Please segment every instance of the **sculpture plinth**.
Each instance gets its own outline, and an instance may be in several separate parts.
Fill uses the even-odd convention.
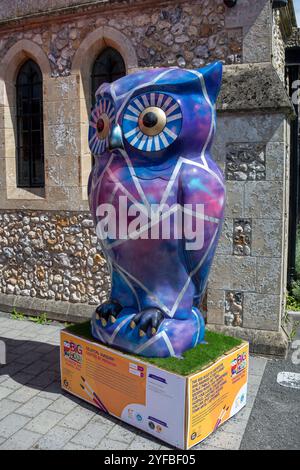
[[[210,332],[207,333],[208,344],[199,346],[185,353],[185,360],[177,360],[155,359],[155,363],[140,357],[126,354],[101,344],[91,337],[89,323],[70,327],[61,332],[61,381],[63,389],[92,404],[96,409],[109,414],[180,449],[188,449],[202,441],[245,406],[247,394],[247,382],[249,359],[248,344],[233,338],[226,337],[226,345],[223,349],[224,353],[213,355],[212,351],[216,343],[221,344],[225,336]],[[213,362],[203,362],[203,349],[208,350],[208,357],[214,357]],[[196,362],[191,360],[191,354],[198,356]],[[191,364],[187,368],[185,362]]]

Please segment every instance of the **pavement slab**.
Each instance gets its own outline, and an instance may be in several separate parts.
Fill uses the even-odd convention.
[[[106,415],[87,403],[63,391],[60,386],[59,367],[59,334],[64,325],[41,325],[26,321],[19,321],[0,316],[0,335],[7,343],[8,364],[0,366],[0,449],[53,449],[76,450],[98,449],[111,450],[170,450],[172,447],[126,424],[111,416]],[[263,430],[269,425],[269,433],[278,427],[279,418],[284,422],[289,419],[296,426],[300,418],[291,408],[282,408],[278,401],[291,397],[289,401],[295,403],[300,411],[300,403],[295,395],[291,396],[289,390],[275,384],[278,370],[286,370],[286,364],[253,355],[250,359],[248,401],[245,408],[204,441],[193,448],[195,450],[219,450],[245,448],[254,448],[258,446],[268,448],[277,445],[285,446],[284,437],[276,439],[263,439]],[[270,400],[266,398],[270,385],[274,403],[272,408],[268,408]],[[299,437],[289,438],[289,445],[293,448],[299,444]],[[291,413],[284,419],[284,411]],[[262,424],[261,414],[267,422]]]

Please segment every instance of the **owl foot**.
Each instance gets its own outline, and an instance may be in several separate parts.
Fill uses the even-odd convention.
[[[102,327],[106,327],[109,321],[114,324],[118,315],[121,311],[123,307],[116,301],[112,300],[111,300],[104,303],[97,307],[96,312],[96,319],[100,320],[102,325]]]
[[[157,308],[148,308],[135,315],[130,324],[131,329],[138,327],[139,329],[139,337],[143,337],[147,335],[150,337],[156,334],[160,325],[164,318],[163,313]]]

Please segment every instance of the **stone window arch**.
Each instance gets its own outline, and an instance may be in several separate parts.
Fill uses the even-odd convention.
[[[98,28],[90,33],[82,42],[76,52],[73,59],[71,72],[78,87],[79,102],[80,108],[80,139],[81,143],[80,154],[80,177],[81,191],[83,200],[87,200],[87,182],[91,169],[92,161],[88,144],[88,125],[90,112],[93,101],[92,96],[93,91],[91,78],[94,64],[98,57],[108,49],[110,48],[116,51],[121,57],[124,63],[124,75],[134,72],[138,69],[138,61],[135,49],[129,38],[121,32],[111,27],[104,26]]]
[[[48,104],[46,91],[49,87],[49,82],[51,75],[51,70],[48,58],[40,46],[27,39],[23,39],[15,43],[6,53],[0,63],[0,118],[3,124],[0,128],[0,151],[1,155],[0,162],[0,203],[2,207],[6,205],[8,200],[16,200],[16,202],[10,202],[11,208],[15,204],[19,204],[18,200],[22,200],[24,205],[36,209],[41,209],[45,207],[45,201],[47,185],[47,174],[45,174],[45,185],[40,184],[33,187],[19,187],[17,174],[18,172],[17,164],[18,140],[17,117],[17,86],[16,86],[18,75],[24,64],[30,60],[34,62],[40,71],[42,78],[42,86],[43,106],[45,111]],[[47,119],[44,115],[43,124],[44,145],[47,139]],[[44,155],[46,168],[47,162],[47,150],[45,144],[45,150]]]
[[[41,70],[34,60],[28,59],[20,68],[16,80],[16,128],[17,132],[16,147],[17,169],[16,175],[17,179],[17,187],[24,188],[44,187],[45,182],[44,173],[44,157],[43,126],[43,82]]]

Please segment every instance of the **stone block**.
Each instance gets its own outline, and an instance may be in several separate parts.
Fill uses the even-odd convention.
[[[60,397],[52,402],[48,409],[51,411],[53,411],[64,414],[68,414],[71,411],[77,406],[77,402],[73,399],[70,398],[66,396],[60,396]]]
[[[41,436],[39,434],[29,431],[25,429],[21,429],[3,443],[0,447],[1,450],[27,450],[31,448],[38,440]]]
[[[20,372],[11,377],[1,383],[1,386],[8,388],[10,388],[13,392],[13,390],[17,390],[27,383],[33,378],[33,374],[29,374],[22,372]]]
[[[76,430],[70,428],[66,428],[58,425],[54,427],[38,441],[34,447],[35,449],[46,450],[59,450],[63,448],[72,438],[76,434]]]
[[[130,444],[133,440],[137,434],[137,431],[132,427],[131,427],[124,425],[118,425],[116,424],[107,435],[107,439],[111,439],[114,441],[119,441],[128,444]]]
[[[287,153],[286,144],[282,142],[268,142],[266,149],[266,179],[270,181],[283,181],[285,177],[284,170],[285,172],[285,161],[287,157]]]
[[[90,421],[95,414],[95,411],[92,411],[81,406],[79,406],[74,409],[66,416],[64,418],[61,422],[60,424],[61,426],[70,427],[74,429],[80,430],[82,428]]]
[[[73,322],[78,322],[85,321],[91,318],[92,315],[96,307],[96,305],[74,304],[70,304],[67,317],[68,321]],[[100,300],[99,303],[100,305]]]
[[[239,449],[242,438],[242,434],[239,435],[235,433],[228,432],[222,428],[221,428],[211,435],[205,440],[205,445],[216,447],[222,449],[234,450],[238,450]]]
[[[21,406],[18,410],[18,414],[24,415],[32,418],[36,416],[42,411],[46,408],[52,403],[51,401],[41,397],[35,396],[30,400],[26,403]]]
[[[0,386],[0,400],[6,397],[12,393],[12,392],[11,388],[8,388],[3,385],[3,382]]]
[[[271,219],[269,213],[271,209],[270,208],[269,212],[263,212],[269,217],[265,219],[253,219],[252,224],[252,255],[259,257],[267,257],[278,258],[281,256],[282,244],[282,225],[281,220]]]
[[[109,432],[111,430],[111,426],[102,424],[100,426],[96,423],[90,422],[77,433],[75,437],[72,438],[72,443],[77,443],[85,447],[94,449],[100,442]]]
[[[289,345],[288,337],[285,332],[281,329],[278,331],[269,331],[250,328],[233,327],[221,325],[215,325],[213,324],[209,326],[211,330],[220,332],[222,333],[249,341],[250,347],[250,352],[255,354],[269,356],[281,357],[286,357]],[[242,419],[243,411],[239,415]]]
[[[225,218],[223,223],[222,232],[217,246],[216,255],[220,254],[227,255],[231,255],[232,253],[232,219],[226,218]]]
[[[280,220],[283,215],[283,190],[282,185],[280,185],[276,182],[267,181],[245,182],[245,216],[252,218],[263,219],[264,217],[275,220]]]
[[[39,393],[39,390],[31,388],[32,387],[27,386],[23,386],[17,390],[10,395],[10,400],[15,401],[19,403],[25,403],[33,397]]]
[[[281,291],[282,275],[282,262],[281,258],[269,257],[257,257],[257,272],[256,276],[257,288],[257,292],[260,293],[280,295]]]
[[[240,291],[255,291],[256,281],[256,259],[251,257],[244,257],[219,255],[214,260],[210,276],[210,288]]]
[[[215,143],[215,140],[212,146],[211,153],[211,154],[214,161],[216,162],[223,172],[225,175],[226,148],[224,144],[225,143],[218,142],[220,143]]]
[[[223,289],[213,289],[207,288],[207,318],[208,324],[217,324],[224,325],[224,315],[225,295]]]
[[[6,438],[8,438],[14,434],[22,428],[29,422],[30,418],[20,415],[16,413],[12,413],[1,420],[0,425],[0,436]]]
[[[109,438],[104,438],[96,448],[98,450],[110,450],[108,451],[115,450],[124,450],[128,448],[128,444],[127,444],[124,442],[115,441]]]
[[[235,217],[235,218],[244,216],[244,204],[245,184],[244,182],[236,181],[226,181],[226,201],[225,216],[226,218]]]
[[[143,437],[142,435],[138,435],[131,443],[128,448],[130,450],[157,450],[159,449],[161,444],[158,441]]]
[[[244,295],[244,305],[243,328],[251,328],[259,330],[279,331],[279,326],[281,310],[281,301],[280,296],[276,295],[257,294],[257,293],[246,292]]]
[[[62,419],[63,415],[61,414],[46,410],[42,412],[31,421],[27,424],[26,429],[40,434],[44,434],[48,433],[51,428],[52,428]]]
[[[243,142],[254,143],[285,142],[285,127],[286,121],[283,113],[273,114],[259,114],[255,113],[247,114],[223,114],[219,112],[218,115],[218,130],[215,137],[215,145],[225,145],[228,143]],[[233,68],[232,73],[236,74],[239,69]],[[245,66],[241,66],[240,70],[243,70]],[[255,71],[255,73],[259,73],[259,71]],[[224,91],[226,94],[226,89]]]
[[[13,401],[7,398],[3,398],[5,399],[1,399],[0,404],[0,421],[8,415],[14,412],[20,405],[20,403]]]
[[[272,39],[272,31],[271,14],[269,2],[266,2],[265,6],[256,20],[254,24],[252,24],[250,28],[248,28],[244,38],[244,45],[243,49],[244,57],[244,61],[249,63],[262,62],[269,62],[272,49],[271,37]]]

